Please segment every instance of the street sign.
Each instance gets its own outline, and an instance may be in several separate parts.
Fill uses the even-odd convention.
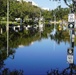
[[[74,29],[74,22],[68,22],[68,28],[70,29]]]
[[[74,0],[74,6],[76,6],[76,0]]]
[[[72,14],[68,14],[68,22],[74,22],[75,20],[75,14],[71,13]]]
[[[73,1],[76,2],[76,0]]]
[[[68,48],[67,53],[69,55],[73,55],[74,50],[72,49],[74,48]]]
[[[74,52],[73,54],[74,51],[73,48],[68,48],[67,51],[67,59],[68,63],[73,64],[73,59],[74,61],[73,56]]]
[[[69,64],[73,64],[74,59],[73,61],[73,55],[67,55],[67,61]]]

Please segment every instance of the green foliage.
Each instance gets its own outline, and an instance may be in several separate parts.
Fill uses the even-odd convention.
[[[52,10],[52,14],[53,16],[56,15],[56,19],[59,20],[67,20],[68,18],[69,8],[62,8],[59,6],[54,10]]]
[[[0,0],[0,17],[6,16],[7,8],[6,9],[7,2],[6,1],[8,0]]]
[[[61,8],[61,6],[59,6],[54,10],[49,10],[51,11],[44,10],[36,6],[34,6],[30,3],[25,2],[22,0],[22,2],[20,2],[16,0],[9,0],[9,12],[10,16],[9,14],[10,18],[9,17],[10,21],[14,21],[16,17],[17,18],[22,18],[24,22],[26,21],[27,23],[27,19],[33,18],[32,19],[32,21],[35,17],[39,18],[40,17],[40,13],[41,11],[41,15],[45,18],[46,21],[47,19],[52,20],[50,19],[54,20],[54,13],[56,15],[57,19],[58,20],[63,19],[67,20],[67,16],[69,12],[69,9],[67,8]],[[7,15],[6,17],[7,13],[7,0],[0,0],[0,20],[2,20],[2,18],[6,18],[3,20],[6,20]]]
[[[10,19],[13,20],[17,17],[18,19],[19,17],[23,19],[27,19],[27,15],[28,17],[29,18],[33,18],[37,16],[38,17],[39,16],[40,8],[39,8],[35,6],[33,6],[29,3],[23,2],[22,3],[15,1],[17,2],[10,2]],[[30,8],[29,9],[29,7],[30,7]]]

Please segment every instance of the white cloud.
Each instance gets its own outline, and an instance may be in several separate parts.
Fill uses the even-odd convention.
[[[38,6],[38,4],[37,4],[33,1],[32,0],[32,5]]]

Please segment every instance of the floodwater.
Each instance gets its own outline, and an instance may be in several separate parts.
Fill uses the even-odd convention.
[[[25,39],[23,40],[22,41],[21,38],[19,38],[21,40],[20,42],[16,41],[19,39],[17,38],[18,39],[14,39],[16,40],[15,42],[13,41],[15,40],[11,41],[15,43],[11,44],[13,43],[10,43],[12,48],[9,48],[14,50],[11,50],[15,52],[14,53],[10,52],[12,53],[8,53],[9,55],[8,57],[7,55],[7,52],[5,51],[2,56],[6,56],[5,55],[7,56],[6,58],[2,59],[4,57],[0,58],[3,60],[0,62],[3,62],[5,65],[1,65],[3,64],[1,63],[0,63],[0,67],[1,71],[2,71],[7,68],[8,70],[9,71],[13,73],[13,71],[14,73],[16,69],[17,73],[19,71],[23,72],[23,75],[53,75],[50,73],[54,71],[52,70],[56,71],[54,70],[58,70],[59,73],[62,73],[64,69],[65,70],[69,70],[71,68],[67,68],[71,65],[69,64],[71,63],[67,62],[67,49],[70,48],[70,43],[69,38],[68,34],[69,36],[68,31],[66,35],[65,32],[66,34],[66,30],[59,31],[55,31],[57,32],[56,34],[53,29],[52,31],[50,30],[49,30],[50,32],[45,35],[45,34],[39,32],[38,34],[33,36],[34,37],[27,38],[28,37],[23,38],[22,39]],[[76,47],[74,47],[74,56],[73,54],[74,58],[74,63],[73,63],[75,67],[76,59]],[[54,34],[51,33],[53,33],[54,31]],[[31,40],[29,39],[31,38]],[[21,42],[23,41],[23,43]],[[66,75],[66,73],[64,74]],[[16,38],[16,35],[15,36]]]

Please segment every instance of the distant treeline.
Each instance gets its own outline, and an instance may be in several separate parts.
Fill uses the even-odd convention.
[[[22,0],[22,2],[20,2],[16,0],[9,0],[9,10],[10,16],[9,14],[10,18],[10,21],[14,21],[16,17],[17,18],[22,18],[24,22],[25,21],[28,20],[30,18],[35,19],[36,17],[39,18],[40,16],[40,12],[41,14],[45,19],[46,20],[54,20],[54,17],[56,14],[57,20],[63,20],[61,19],[67,20],[68,15],[69,11],[69,9],[67,8],[61,8],[61,6],[58,6],[56,9],[52,10],[47,11],[49,10],[44,10],[36,6],[34,6],[29,2],[30,3],[25,2]],[[3,19],[5,21],[7,17],[7,0],[0,0],[0,18],[1,22]]]

